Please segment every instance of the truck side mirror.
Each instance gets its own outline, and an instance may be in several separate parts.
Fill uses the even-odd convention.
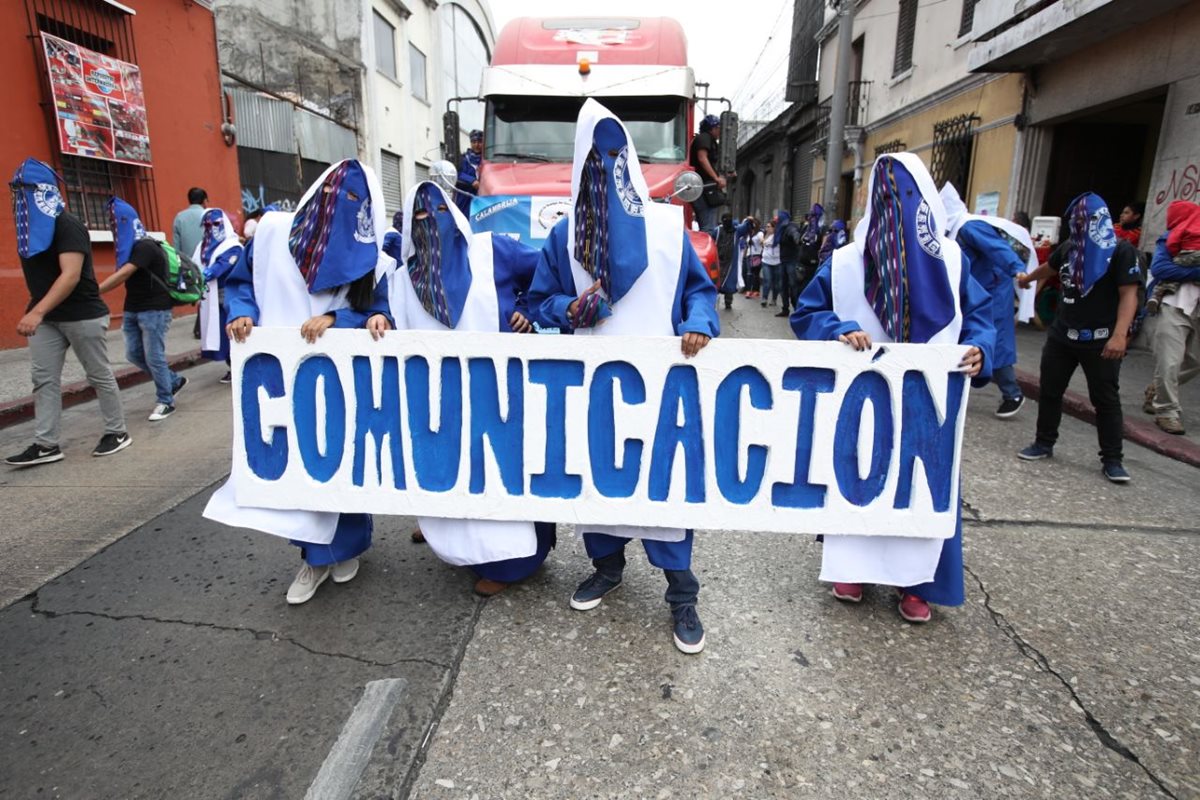
[[[460,144],[460,131],[459,116],[456,111],[449,110],[443,114],[443,152],[445,159],[456,165],[461,161]]]
[[[739,119],[737,113],[730,111],[725,111],[720,115],[721,135],[718,163],[717,167],[720,175],[736,171],[736,157]]]

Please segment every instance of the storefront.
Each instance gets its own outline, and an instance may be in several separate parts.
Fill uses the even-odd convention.
[[[64,180],[68,210],[85,221],[92,234],[95,269],[100,280],[115,268],[106,206],[109,196],[118,195],[134,205],[150,232],[168,236],[175,213],[185,207],[188,188],[199,185],[208,191],[210,205],[228,209],[240,226],[240,198],[236,149],[226,142],[220,127],[225,120],[212,12],[205,3],[188,0],[119,3],[112,0],[15,0],[0,5],[0,69],[5,76],[7,112],[0,164],[9,174],[24,157],[35,157],[52,165]],[[25,342],[14,330],[28,299],[17,254],[11,205],[0,207],[0,348],[20,347]],[[123,298],[119,290],[106,297],[117,323]]]

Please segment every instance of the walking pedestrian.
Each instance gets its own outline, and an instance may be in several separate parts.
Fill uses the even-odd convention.
[[[769,305],[774,306],[781,296],[780,282],[782,278],[782,271],[780,267],[779,245],[776,233],[776,222],[772,220],[765,225],[763,240],[762,265],[762,278],[763,292],[761,306],[765,308]]]
[[[466,335],[476,332],[533,334],[527,304],[529,288],[540,252],[509,237],[488,232],[472,234],[467,220],[435,182],[426,181],[409,191],[404,207],[408,230],[404,231],[402,256],[389,280],[393,318],[398,329],[453,331]],[[535,574],[556,542],[556,525],[547,523],[419,517],[421,538],[446,563],[470,567],[478,577],[473,589],[479,596],[492,596]]]
[[[778,283],[783,307],[775,316],[785,318],[790,316],[799,297],[802,280],[801,271],[801,253],[802,233],[800,227],[792,220],[788,211],[780,210],[776,220],[775,241],[779,248],[780,262]]]
[[[1040,396],[1035,441],[1017,454],[1023,460],[1040,460],[1052,456],[1061,420],[1063,395],[1077,367],[1082,367],[1087,380],[1089,396],[1096,412],[1096,426],[1103,475],[1113,483],[1126,483],[1132,479],[1123,465],[1123,415],[1119,391],[1120,366],[1126,352],[1129,329],[1137,309],[1141,273],[1136,249],[1126,240],[1115,235],[1111,215],[1103,199],[1090,192],[1073,199],[1066,212],[1069,235],[1050,256],[1049,262],[1019,280],[1024,287],[1056,271],[1062,284],[1062,297],[1057,316],[1050,327],[1043,347],[1040,369]]]
[[[684,232],[679,207],[653,203],[631,137],[624,124],[595,100],[586,100],[577,121],[571,210],[552,230],[544,245],[530,293],[530,307],[539,324],[576,335],[623,336],[680,336],[683,356],[694,358],[721,329],[715,308],[716,290]],[[691,570],[692,530],[616,525],[580,525],[586,549],[596,571],[576,588],[569,604],[580,612],[596,608],[607,594],[622,585],[626,546],[631,538],[640,538],[650,563],[664,571],[668,586],[665,598],[673,613],[673,644],[684,653],[698,653],[704,648],[704,630],[696,610],[700,582]],[[607,191],[595,190],[601,180]]]
[[[746,241],[744,261],[746,265],[748,290],[746,296],[750,298],[762,298],[762,259],[764,235],[758,220],[750,216],[751,226],[751,231]]]
[[[387,280],[375,281],[381,250],[376,232],[384,229],[384,196],[373,171],[356,160],[343,160],[329,167],[302,197],[294,213],[268,212],[262,217],[251,254],[234,267],[226,282],[229,305],[229,335],[239,342],[247,340],[255,326],[298,328],[303,339],[313,343],[329,328],[366,328],[378,339],[393,325],[389,314]],[[288,605],[307,603],[327,579],[346,584],[358,574],[361,556],[371,545],[373,522],[370,514],[266,509],[238,504],[231,479],[212,495],[203,516],[230,526],[249,528],[287,538],[300,549],[303,564],[286,593]]]
[[[1158,321],[1154,333],[1155,377],[1145,393],[1147,410],[1154,415],[1156,425],[1165,432],[1175,435],[1184,435],[1179,388],[1200,374],[1200,206],[1186,201],[1174,201],[1168,208],[1167,219],[1168,229],[1158,240],[1150,270],[1155,286],[1152,296],[1157,300]],[[1170,291],[1162,291],[1163,285],[1171,285]]]
[[[209,360],[222,361],[230,367],[230,345],[226,327],[228,323],[226,288],[228,277],[245,255],[245,250],[236,233],[232,222],[222,209],[207,209],[202,220],[204,233],[200,244],[191,259],[202,269],[206,283],[206,291],[200,302],[198,315],[201,323],[201,355]],[[231,373],[228,368],[220,383],[231,384]]]
[[[66,210],[57,175],[47,164],[29,157],[17,167],[10,183],[19,260],[30,298],[26,311],[16,325],[17,334],[28,338],[34,401],[34,442],[22,452],[5,458],[5,463],[19,468],[60,461],[64,456],[60,447],[62,402],[61,380],[66,351],[72,348],[97,396],[105,431],[93,451],[93,456],[113,455],[133,443],[127,431],[118,386],[109,361],[107,337],[109,310],[101,299],[94,273],[90,238],[85,224]]]
[[[148,418],[152,422],[164,420],[176,411],[175,396],[188,384],[188,379],[170,368],[166,351],[166,339],[172,319],[173,301],[168,291],[166,254],[158,242],[149,236],[135,209],[120,198],[111,197],[108,204],[118,269],[100,284],[99,291],[104,294],[121,285],[126,285],[122,324],[128,361],[151,376],[156,388],[156,404]]]
[[[177,253],[191,257],[203,236],[202,218],[208,203],[207,191],[199,187],[191,187],[187,194],[188,206],[176,214],[172,227],[172,245]],[[199,313],[196,315],[193,333],[196,340],[201,338],[201,325]]]
[[[970,346],[957,368],[977,382],[985,382],[991,369],[993,336],[987,293],[974,281],[957,245],[943,233],[947,226],[945,211],[928,170],[916,155],[905,153],[877,157],[869,181],[867,214],[857,226],[853,243],[837,250],[806,289],[790,322],[798,339],[841,341],[861,351],[879,342],[962,344]],[[842,535],[824,537],[820,580],[832,583],[832,595],[843,602],[860,603],[865,582],[898,587],[898,612],[907,621],[918,624],[931,619],[930,603],[955,607],[964,603],[961,509],[953,538],[943,540],[906,537]]]

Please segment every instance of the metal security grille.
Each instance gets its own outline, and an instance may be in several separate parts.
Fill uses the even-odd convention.
[[[961,196],[965,197],[968,183],[973,143],[973,126],[980,118],[976,116],[964,114],[935,123],[931,171],[937,186],[941,187],[946,182],[953,184]]]
[[[418,162],[414,162],[415,178],[416,183],[420,183],[430,179],[430,168],[428,165]]]
[[[40,104],[45,118],[48,138],[54,155],[54,165],[65,183],[68,208],[94,230],[108,230],[110,226],[106,206],[109,195],[119,195],[134,206],[148,229],[161,231],[152,169],[103,160],[61,154],[51,88],[47,73],[41,33],[45,32],[103,54],[132,63],[138,63],[130,14],[102,0],[25,0],[28,28],[27,36],[40,78],[43,99]]]
[[[813,161],[812,149],[815,141],[810,139],[799,143],[791,152],[792,164],[792,190],[790,200],[792,213],[797,215],[807,212],[810,206],[812,183]]]
[[[392,214],[402,208],[403,200],[403,190],[401,176],[401,157],[387,151],[381,151],[381,168],[382,188],[385,200],[386,209],[390,218]]]
[[[963,0],[962,14],[958,36],[963,37],[972,30],[975,10],[979,0]]]
[[[917,0],[900,0],[899,5],[893,75],[897,75],[911,68],[915,36],[918,5]]]
[[[898,138],[881,144],[874,148],[874,154],[876,158],[882,155],[903,152],[906,150],[906,143]]]

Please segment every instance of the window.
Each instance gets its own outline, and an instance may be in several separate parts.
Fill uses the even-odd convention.
[[[413,96],[420,100],[428,102],[426,67],[426,55],[410,43],[410,83]]]
[[[490,57],[486,41],[477,23],[463,7],[455,3],[442,3],[439,9],[442,41],[441,85],[445,99],[456,97],[475,97],[479,95],[483,71],[490,61]],[[482,102],[462,102],[457,105],[462,132],[484,128],[484,107]]]
[[[973,126],[980,118],[965,114],[935,123],[932,154],[931,173],[937,186],[942,186],[948,182],[953,185],[961,197],[967,197],[973,142]]]
[[[902,140],[898,139],[894,139],[887,142],[877,145],[874,150],[874,154],[877,159],[881,155],[898,153],[906,151],[906,143]]]
[[[915,35],[918,5],[917,0],[900,0],[899,6],[893,76],[897,76],[911,68]]]
[[[393,79],[397,79],[396,57],[394,39],[395,29],[386,19],[377,12],[373,12],[374,37],[376,54],[375,58],[377,70]]]
[[[402,175],[402,161],[400,156],[384,150],[381,153],[381,177],[382,189],[389,221],[393,213],[402,209],[403,202]]]
[[[110,196],[115,195],[125,200],[135,207],[148,230],[157,230],[157,213],[148,193],[142,190],[137,174],[142,170],[131,165],[64,154],[61,158],[61,175],[65,185],[67,206],[70,211],[82,220],[90,230],[110,231],[110,217],[107,205]]]
[[[959,37],[964,36],[971,32],[973,25],[975,10],[979,0],[963,0],[962,15],[958,33]]]

